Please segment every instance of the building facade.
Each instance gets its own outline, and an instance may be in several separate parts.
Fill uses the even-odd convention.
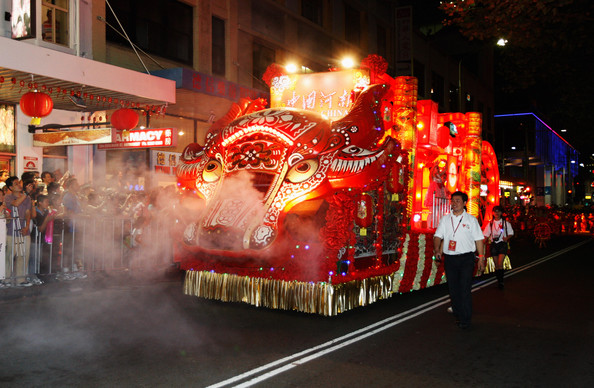
[[[567,204],[574,190],[574,178],[578,175],[579,163],[579,155],[577,150],[540,118],[533,113],[520,113],[495,115],[495,121],[497,137],[495,149],[503,169],[501,180],[509,182],[503,190],[502,198],[509,204],[520,203],[526,198],[526,203],[538,206]]]
[[[452,30],[442,27],[437,1],[287,0],[143,0],[118,1],[32,0],[28,16],[10,0],[0,0],[0,13],[12,16],[0,23],[0,48],[3,52],[0,67],[4,80],[0,87],[0,103],[15,119],[13,144],[0,147],[0,163],[12,173],[21,174],[33,160],[37,171],[54,170],[69,171],[87,181],[100,183],[126,173],[128,188],[172,184],[176,159],[186,145],[193,142],[204,143],[204,136],[211,123],[225,114],[231,105],[242,97],[270,99],[262,76],[270,64],[296,63],[298,71],[313,72],[339,67],[341,59],[350,55],[356,64],[369,54],[379,54],[388,61],[390,75],[413,75],[419,78],[419,97],[436,101],[440,111],[477,111],[483,114],[483,139],[494,140],[492,54],[489,48],[468,45]],[[50,92],[55,108],[49,116],[42,118],[42,125],[56,124],[72,129],[75,124],[87,129],[98,123],[107,123],[112,113],[120,107],[133,107],[140,115],[140,127],[173,129],[177,133],[176,143],[168,147],[147,147],[119,149],[100,147],[96,145],[34,146],[28,128],[28,119],[18,107],[22,95],[36,86]],[[26,32],[15,40],[14,31]],[[32,21],[27,29],[23,20]]]

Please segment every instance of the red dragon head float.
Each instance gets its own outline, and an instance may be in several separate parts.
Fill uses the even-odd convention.
[[[214,124],[207,134],[204,149],[196,144],[189,145],[184,151],[177,172],[179,185],[186,190],[192,190],[205,201],[202,217],[185,228],[182,246],[187,257],[215,260],[235,267],[252,266],[257,259],[259,263],[277,264],[287,257],[286,250],[296,242],[320,239],[320,231],[324,224],[328,198],[340,192],[349,191],[361,192],[378,186],[386,180],[395,155],[391,152],[399,145],[391,137],[387,137],[381,113],[382,97],[389,87],[385,85],[373,85],[361,93],[347,116],[334,123],[315,112],[290,108],[262,109],[263,101],[244,101],[234,105],[226,116]],[[348,245],[348,241],[340,241],[341,245]]]

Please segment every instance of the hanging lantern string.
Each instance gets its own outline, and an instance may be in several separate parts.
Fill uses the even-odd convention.
[[[31,92],[48,93],[50,96],[53,92],[55,97],[60,96],[63,100],[67,97],[75,95],[91,104],[97,105],[105,109],[114,109],[123,108],[138,109],[143,105],[139,102],[135,102],[128,100],[105,96],[104,95],[85,93],[82,88],[79,92],[58,86],[54,87],[36,83],[34,74],[30,74],[25,79],[18,79],[15,77],[10,78],[11,89],[17,86],[21,87],[19,91],[22,95],[26,94],[24,90],[26,87]],[[158,115],[164,115],[167,107],[167,102],[163,105],[148,105],[148,110]],[[4,76],[0,76],[0,87],[2,87],[6,79]]]

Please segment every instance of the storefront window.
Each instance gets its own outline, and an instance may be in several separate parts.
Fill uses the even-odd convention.
[[[0,104],[0,152],[15,153],[15,110],[13,105]]]
[[[42,7],[42,38],[44,41],[69,46],[69,0],[43,0]]]

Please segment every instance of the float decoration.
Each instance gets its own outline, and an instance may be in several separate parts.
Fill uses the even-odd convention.
[[[269,65],[263,75],[262,78],[268,87],[271,87],[274,79],[281,76],[286,75],[286,71],[284,67],[275,63]]]
[[[264,101],[242,100],[209,129],[204,147],[192,143],[184,151],[177,170],[179,187],[204,200],[204,210],[200,216],[185,225],[177,237],[176,258],[186,273],[184,289],[187,294],[226,301],[244,302],[259,306],[333,315],[401,293],[425,288],[445,281],[443,265],[432,259],[432,239],[436,222],[446,211],[447,193],[457,189],[476,189],[484,179],[493,184],[498,178],[484,177],[490,168],[485,168],[481,152],[487,143],[480,140],[480,114],[438,113],[436,104],[430,101],[417,101],[417,83],[414,77],[391,78],[384,72],[387,65],[380,56],[370,56],[365,64],[372,79],[382,83],[369,85],[363,70],[287,76],[287,84],[275,81],[271,89],[272,107],[264,110]],[[440,183],[431,203],[427,199],[431,181],[431,168],[437,169]],[[278,67],[269,67],[266,82],[285,77]],[[316,111],[329,112],[341,104],[349,109],[329,117]],[[337,90],[315,88],[330,85],[336,80]]]

